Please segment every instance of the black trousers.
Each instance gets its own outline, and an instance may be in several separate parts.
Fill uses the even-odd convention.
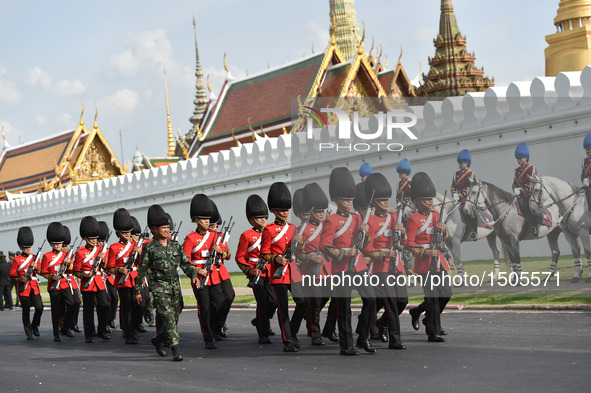
[[[387,273],[379,273],[375,274],[380,278],[380,282],[378,289],[382,303],[384,307],[384,313],[377,323],[378,327],[388,327],[389,341],[393,343],[398,343],[401,341],[400,332],[400,325],[399,316],[406,307],[408,300],[407,290],[406,286],[388,285],[387,278],[390,274],[386,272]],[[404,273],[398,273],[392,276],[395,277]]]
[[[262,337],[268,337],[270,329],[270,322],[277,308],[277,301],[275,292],[270,286],[268,277],[260,277],[256,285],[252,289],[257,303],[256,314],[256,326],[258,335]]]
[[[351,315],[351,294],[354,287],[348,283],[342,283],[344,284],[336,288],[337,304],[337,318],[339,333],[339,344],[342,349],[353,348],[353,341]],[[363,302],[362,308],[356,330],[362,340],[368,338],[370,333],[370,328],[373,322],[376,318],[376,306],[375,291],[373,287],[364,285],[355,287],[361,297]],[[351,275],[352,280],[354,275],[362,275],[362,272]]]
[[[337,327],[337,299],[334,297],[330,298],[330,302],[324,327],[322,331],[322,336],[327,336],[332,332],[336,331]],[[323,308],[326,303],[325,301]]]
[[[310,300],[308,296],[294,296],[294,294],[301,294],[305,291],[302,291],[297,288],[299,285],[300,289],[302,285],[301,282],[291,284],[291,288],[293,289],[292,296],[296,305],[293,313],[290,319],[290,324],[291,332],[294,337],[298,334],[302,322],[307,315],[310,304]]]
[[[8,282],[4,284],[0,284],[0,309],[5,308],[11,308],[13,307],[13,303],[11,294],[12,284]]]
[[[292,324],[290,320],[288,307],[289,297],[288,292],[291,292],[291,284],[272,284],[277,300],[277,304],[278,306],[277,311],[279,326],[282,333],[282,339],[284,344],[294,344],[295,340],[294,340],[303,318],[303,313],[305,313],[308,306],[308,298],[304,297],[293,297],[293,299],[296,304],[296,309],[299,307],[302,316],[295,316],[300,320],[293,323],[293,331],[292,328]]]
[[[59,337],[60,330],[67,330],[71,328],[70,324],[72,320],[73,304],[73,294],[70,288],[67,288],[59,290],[51,290],[49,291],[51,307],[51,313],[52,325],[54,337]]]
[[[20,303],[20,297],[18,293],[18,283],[14,281],[11,282],[12,288],[13,288],[15,289],[16,295],[16,299],[15,306],[18,307],[19,307]],[[12,291],[12,289],[11,288],[11,293]]]
[[[223,281],[219,284],[221,289],[224,296],[224,300],[220,310],[219,316],[219,320],[214,328],[216,332],[220,330],[226,324],[226,320],[231,308],[231,306],[235,297],[235,291],[232,284],[231,280],[228,279]]]
[[[82,291],[83,305],[83,310],[84,332],[86,338],[91,338],[95,332],[94,310],[96,306],[96,310],[98,321],[98,333],[106,333],[106,329],[108,320],[109,309],[110,305],[108,292],[105,290],[100,290],[96,292],[86,291]]]
[[[39,327],[42,313],[44,308],[40,294],[35,295],[31,289],[29,296],[19,296],[20,301],[22,310],[22,320],[25,332],[33,326]],[[34,308],[34,315],[31,323],[30,316],[30,309],[32,305]]]
[[[323,297],[324,289],[320,287],[311,286],[308,290],[309,296],[309,306],[307,312],[307,316],[306,320],[308,333],[312,338],[319,338],[323,335],[327,335],[336,329],[336,301],[331,301],[324,329],[322,334],[320,330],[320,317],[321,311],[331,298],[327,297]]]
[[[73,290],[73,303],[72,307],[71,320],[69,324],[70,328],[78,325],[79,312],[81,307],[82,299],[82,297],[81,292],[79,288],[77,288]],[[71,277],[70,280],[74,280],[76,278]],[[65,319],[65,314],[64,317]]]
[[[116,287],[110,283],[108,279],[105,279],[106,285],[107,290],[109,294],[109,301],[110,307],[109,305],[108,321],[114,321],[116,318],[119,300],[118,292]]]
[[[221,309],[225,299],[220,284],[215,285],[207,285],[201,288],[198,288],[193,284],[193,291],[198,304],[198,316],[203,337],[205,342],[210,342],[215,340],[215,334],[218,332],[213,329],[220,318]]]
[[[423,289],[425,296],[424,302],[423,302],[426,315],[426,334],[429,336],[439,335],[441,326],[440,315],[449,301],[452,295],[451,286],[446,282],[444,283],[443,278],[448,274],[444,271],[432,274],[421,274],[424,281]],[[431,287],[432,281],[434,276],[438,276],[439,278],[440,285]],[[420,305],[418,308],[420,311]],[[412,311],[417,312],[417,310]]]
[[[142,321],[145,309],[145,300],[142,293],[142,301],[138,304],[135,300],[133,294],[133,288],[122,287],[118,289],[120,304],[120,313],[119,317],[121,328],[123,330],[125,339],[129,339],[137,337],[136,329]]]

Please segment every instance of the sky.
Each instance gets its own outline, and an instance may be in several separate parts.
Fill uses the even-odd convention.
[[[329,0],[280,1],[276,0],[202,0],[134,1],[124,0],[92,2],[70,1],[24,1],[0,0],[0,127],[4,127],[7,142],[13,146],[74,129],[79,122],[83,100],[85,109],[84,120],[90,130],[98,109],[97,123],[120,161],[130,161],[137,147],[148,156],[163,157],[167,152],[167,126],[163,71],[166,67],[172,129],[189,132],[195,93],[195,50],[193,20],[195,16],[200,59],[213,91],[218,95],[225,77],[223,55],[234,78],[253,75],[326,49],[329,39]],[[545,36],[556,32],[553,22],[560,0],[452,0],[460,29],[467,38],[468,50],[475,52],[477,65],[500,86],[544,75]],[[428,57],[434,55],[433,40],[439,29],[440,0],[356,0],[357,21],[366,25],[367,50],[372,40],[383,49],[382,65],[387,55],[390,67],[395,65],[402,49],[402,63],[410,79],[428,70]]]

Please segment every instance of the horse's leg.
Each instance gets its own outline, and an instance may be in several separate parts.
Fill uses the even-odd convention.
[[[457,270],[457,274],[461,277],[458,286],[465,285],[463,278],[466,273],[461,260],[461,239],[457,235],[457,231],[452,238],[448,238],[446,241],[447,246],[451,253],[453,258],[453,262],[455,263]]]
[[[586,282],[591,282],[591,238],[589,234],[589,228],[582,225],[580,225],[579,234],[579,238],[585,252],[585,256],[588,262],[589,274],[588,279],[587,277]]]
[[[515,273],[517,276],[517,283],[521,276],[522,270],[520,260],[519,240],[517,235],[509,235],[509,237],[504,239],[500,238],[505,250],[508,255],[510,260],[511,270],[509,277],[510,279],[515,276],[511,273]]]
[[[582,265],[580,255],[580,247],[578,243],[577,236],[576,234],[571,232],[567,226],[563,231],[565,237],[571,248],[572,253],[574,261],[575,273],[571,281],[573,283],[579,282],[582,278]]]
[[[491,250],[493,255],[494,261],[493,281],[496,281],[498,277],[498,274],[500,270],[500,261],[499,263],[500,256],[500,252],[497,246],[496,237],[497,239],[496,235],[493,231],[492,233],[485,237]]]
[[[550,277],[554,276],[557,269],[557,265],[560,254],[560,251],[558,245],[558,238],[561,232],[561,228],[557,227],[547,235],[547,239],[552,253],[552,261],[550,267],[550,273],[551,273]]]

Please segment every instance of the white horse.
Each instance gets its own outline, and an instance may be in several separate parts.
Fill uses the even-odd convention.
[[[552,177],[535,175],[531,179],[532,183],[531,194],[531,209],[534,214],[538,214],[545,208],[550,207],[542,202],[548,198],[552,200],[551,204],[558,207],[560,214],[560,226],[571,248],[573,254],[575,269],[575,274],[571,282],[577,282],[582,279],[583,271],[580,248],[577,239],[582,243],[589,268],[589,276],[586,281],[591,283],[591,241],[590,237],[591,225],[591,215],[585,195],[585,190],[574,186],[560,179]],[[558,265],[553,261],[550,268],[551,273],[555,273]]]

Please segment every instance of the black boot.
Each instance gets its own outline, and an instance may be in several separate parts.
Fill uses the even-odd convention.
[[[162,344],[157,335],[157,337],[151,338],[151,342],[154,346],[158,355],[162,357],[168,356]]]
[[[358,348],[361,348],[367,352],[373,354],[377,351],[376,350],[372,345],[369,339],[370,338],[364,338],[360,335],[357,340],[357,344],[356,344]]]
[[[183,359],[183,358],[178,347],[179,346],[172,346],[171,349],[173,357],[173,361],[182,361]]]

